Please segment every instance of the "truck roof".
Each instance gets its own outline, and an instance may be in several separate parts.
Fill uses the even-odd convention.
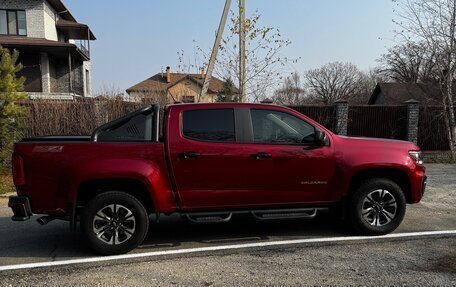
[[[194,107],[211,107],[209,106],[218,107],[222,107],[220,106],[227,107],[278,107],[286,107],[284,106],[276,105],[274,104],[250,103],[226,102],[221,102],[219,103],[181,103],[166,105],[165,108],[166,109],[173,107],[191,106]]]

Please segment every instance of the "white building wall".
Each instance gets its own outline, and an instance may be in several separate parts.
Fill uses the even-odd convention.
[[[45,38],[49,40],[57,41],[59,40],[58,33],[56,27],[56,22],[58,19],[58,15],[56,15],[56,12],[50,5],[47,1],[43,1],[44,9],[44,24]]]
[[[92,95],[92,84],[91,77],[92,79],[91,62],[89,61],[84,61],[83,64],[83,76],[84,90],[84,94],[82,94],[86,97],[91,97]]]

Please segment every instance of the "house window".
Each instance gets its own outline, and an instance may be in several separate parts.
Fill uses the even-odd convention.
[[[0,34],[5,35],[15,35],[26,36],[27,34],[26,19],[26,15],[25,11],[17,10],[0,10]]]
[[[195,97],[193,96],[183,96],[182,98],[182,102],[185,103],[194,103],[195,101]]]

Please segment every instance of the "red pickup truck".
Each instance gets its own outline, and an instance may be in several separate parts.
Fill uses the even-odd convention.
[[[179,213],[193,223],[227,222],[233,214],[247,213],[259,220],[294,218],[313,218],[318,213],[333,208],[360,233],[374,235],[386,234],[396,229],[403,219],[407,203],[412,204],[420,201],[426,185],[425,169],[419,148],[411,142],[381,139],[353,138],[336,135],[313,120],[287,107],[271,105],[230,103],[226,104],[181,104],[166,106],[162,111],[158,105],[147,106],[126,116],[97,128],[90,137],[42,137],[26,139],[16,144],[12,158],[13,176],[18,195],[10,197],[9,204],[14,214],[13,220],[21,221],[29,219],[32,214],[44,214],[37,221],[43,225],[54,219],[68,220],[73,231],[80,221],[80,229],[89,246],[95,251],[104,254],[116,254],[128,252],[140,244],[148,232],[150,213],[158,217]]]

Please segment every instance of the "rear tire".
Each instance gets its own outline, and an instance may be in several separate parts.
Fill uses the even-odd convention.
[[[123,254],[132,250],[142,243],[148,231],[149,223],[148,215],[144,207],[138,199],[124,192],[116,191],[109,191],[101,194],[92,199],[86,207],[82,215],[81,222],[81,230],[83,237],[91,249],[96,252],[105,255]]]
[[[400,187],[391,180],[380,178],[376,178],[364,182],[357,188],[350,198],[348,207],[349,207],[348,213],[351,225],[361,234],[370,235],[383,235],[394,231],[400,224],[404,217],[406,209],[406,202],[404,194]]]

